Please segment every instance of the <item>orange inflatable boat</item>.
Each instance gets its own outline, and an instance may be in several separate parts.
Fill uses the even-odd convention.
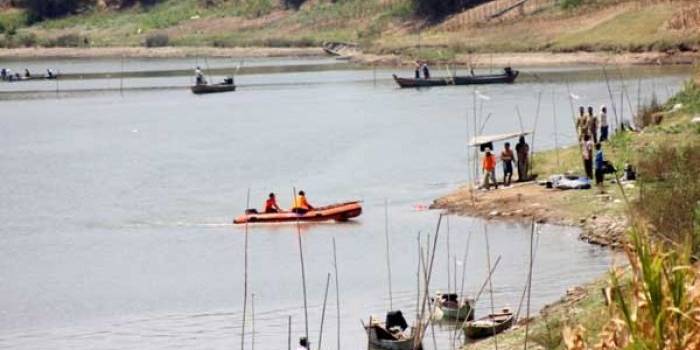
[[[358,216],[362,213],[362,208],[359,201],[353,201],[315,208],[303,214],[298,214],[290,211],[286,212],[268,213],[259,213],[254,209],[250,209],[244,214],[234,219],[233,224],[258,223],[271,223],[282,222],[309,221],[313,222],[334,220],[335,221],[345,221]]]

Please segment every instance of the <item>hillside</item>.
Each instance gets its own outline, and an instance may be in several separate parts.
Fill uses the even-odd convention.
[[[28,16],[24,11],[8,7],[0,11],[0,47],[40,46],[49,47],[184,46],[243,47],[302,47],[317,46],[326,41],[357,42],[365,53],[394,54],[432,59],[449,59],[457,54],[471,52],[524,52],[541,51],[560,52],[583,51],[641,52],[648,51],[697,51],[700,47],[700,4],[696,1],[555,0],[528,0],[519,5],[521,0],[496,0],[438,21],[429,22],[414,16],[412,0],[309,0],[297,10],[286,9],[275,0],[204,1],[200,0],[165,0],[152,6],[137,5],[122,9],[98,6],[76,15],[26,24]]]

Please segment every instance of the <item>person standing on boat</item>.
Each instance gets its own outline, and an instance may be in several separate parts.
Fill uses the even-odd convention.
[[[518,182],[522,182],[527,181],[528,177],[529,154],[530,150],[529,145],[526,143],[524,135],[521,135],[517,144],[516,143],[515,149],[517,156],[518,178]]]
[[[486,148],[484,158],[482,162],[482,168],[484,175],[482,187],[486,189],[486,190],[490,189],[492,182],[497,190],[498,186],[495,174],[496,163],[496,159],[489,148]]]
[[[596,116],[594,112],[594,108],[591,106],[589,106],[588,109],[589,122],[588,126],[589,126],[588,132],[592,137],[594,143],[598,143],[598,121]]]
[[[607,118],[607,110],[605,105],[602,105],[601,108],[599,117],[600,127],[600,142],[603,142],[608,140],[608,131],[609,133],[608,127],[609,129]]]
[[[510,186],[513,173],[513,165],[514,155],[509,142],[504,143],[504,149],[501,153],[500,157],[502,162],[503,170],[503,178],[504,186]]]
[[[25,78],[30,78],[31,76],[31,74],[28,68],[25,68],[25,70],[24,74]]]
[[[268,198],[265,203],[265,213],[276,213],[281,211],[276,201],[276,198],[274,193],[270,193]]]
[[[7,78],[7,70],[6,68],[2,68],[1,70],[0,68],[0,79],[2,80],[6,80]]]
[[[54,77],[54,73],[52,69],[48,68],[47,69],[47,76],[48,78],[52,78]]]
[[[593,168],[592,163],[593,159],[593,151],[594,145],[589,134],[584,135],[584,140],[582,149],[583,153],[584,166],[586,174],[589,179],[593,179]]]
[[[422,65],[422,69],[425,80],[430,79],[430,72],[428,66],[426,62],[425,61]]]
[[[204,85],[207,83],[202,71],[200,67],[198,65],[195,70],[196,81],[196,85]]]
[[[309,211],[314,209],[307,200],[305,194],[305,193],[302,189],[295,198],[294,204],[292,210],[292,211],[299,214],[303,214]]]
[[[300,337],[299,341],[299,345],[297,348],[297,350],[309,350],[309,346],[308,339],[305,337]]]
[[[420,75],[421,65],[419,61],[416,61],[415,63],[415,67],[414,76],[416,80],[420,79]]]

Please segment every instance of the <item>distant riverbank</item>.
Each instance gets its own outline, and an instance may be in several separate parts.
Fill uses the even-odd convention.
[[[279,48],[265,47],[246,47],[226,48],[204,47],[185,47],[173,46],[156,48],[134,47],[51,48],[38,47],[26,48],[0,49],[0,59],[65,58],[110,58],[115,57],[140,58],[216,57],[256,58],[267,57],[317,57],[326,55],[320,47]],[[602,65],[606,64],[617,65],[650,65],[691,64],[700,58],[700,52],[676,52],[672,53],[660,52],[626,53],[596,52],[581,52],[563,53],[541,52],[528,52],[463,54],[447,60],[431,60],[431,64],[444,64],[479,67],[526,66],[542,66],[587,64]],[[354,63],[365,65],[398,66],[405,66],[414,64],[414,58],[398,55],[377,55],[358,52],[345,58]]]

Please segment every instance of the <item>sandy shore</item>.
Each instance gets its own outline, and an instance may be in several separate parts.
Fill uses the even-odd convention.
[[[321,48],[278,48],[256,47],[226,48],[202,47],[166,47],[156,48],[134,47],[75,48],[39,48],[32,48],[0,49],[0,59],[47,58],[105,58],[116,57],[139,58],[169,58],[206,56],[211,57],[304,57],[325,55]]]
[[[513,53],[483,53],[467,55],[466,54],[458,55],[453,59],[445,62],[431,62],[468,66],[470,63],[476,67],[501,66],[543,66],[588,64],[601,65],[605,64],[622,65],[656,65],[679,64],[692,64],[700,60],[700,52],[654,52],[632,53],[588,52],[555,53],[549,52],[515,52]],[[378,55],[359,53],[350,57],[351,61],[358,63],[380,65],[414,65],[414,60],[396,55]]]
[[[569,226],[578,226],[582,228],[581,239],[590,243],[604,246],[619,247],[624,241],[624,235],[627,228],[626,218],[609,215],[591,215],[571,207],[569,196],[574,195],[575,190],[567,191],[548,189],[533,182],[517,183],[508,188],[500,187],[496,190],[486,191],[478,190],[472,191],[471,186],[464,186],[453,192],[434,201],[430,208],[439,209],[444,209],[456,214],[491,219],[505,220],[528,221],[534,219],[538,222]],[[613,201],[608,197],[603,195],[598,199],[602,205],[622,205]]]
[[[64,48],[35,48],[0,49],[0,59],[47,58],[101,58],[116,57],[139,58],[166,58],[206,56],[211,57],[304,57],[327,56],[321,48],[281,48],[259,47],[220,48],[208,47],[164,47],[160,48],[128,47]],[[466,66],[472,63],[475,67],[496,66],[542,66],[588,64],[652,65],[665,64],[691,64],[700,60],[700,52],[654,52],[632,53],[588,52],[554,53],[544,52],[495,53],[462,54],[449,61],[433,63],[462,65]],[[357,51],[345,58],[354,63],[360,64],[390,66],[408,66],[414,64],[414,60],[401,55],[376,55]]]

